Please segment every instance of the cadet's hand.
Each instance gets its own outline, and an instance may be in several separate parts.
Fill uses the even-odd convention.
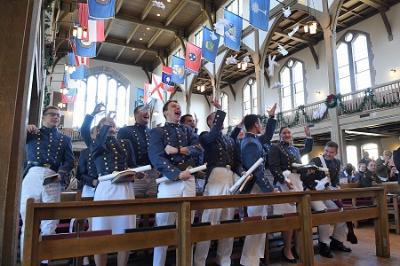
[[[165,150],[166,154],[170,155],[172,154],[176,154],[178,153],[178,149],[170,145],[167,145],[164,150]]]
[[[105,107],[104,103],[100,103],[96,105],[92,113],[92,116],[95,116],[101,113],[105,112]]]
[[[107,116],[108,118],[115,119],[116,115],[116,112],[114,111],[110,111]]]
[[[103,125],[108,126],[109,126],[113,127],[115,124],[112,118],[108,117],[107,116],[103,122]]]
[[[189,155],[189,148],[187,147],[181,147],[180,150],[180,154],[187,155]]]
[[[98,179],[93,179],[92,182],[93,187],[97,187],[98,181]]]
[[[274,117],[275,115],[276,110],[277,106],[277,103],[275,103],[271,109],[267,110],[268,116],[270,117]]]
[[[219,100],[215,99],[211,102],[216,109],[220,110],[222,107],[218,101]]]
[[[39,133],[39,129],[35,126],[37,125],[27,125],[27,132],[31,134],[37,134]]]
[[[311,136],[311,132],[309,127],[307,126],[304,127],[304,132],[307,138],[310,138]]]
[[[179,179],[184,181],[190,179],[192,176],[190,172],[188,171],[190,170],[186,170],[181,172],[180,173],[178,177]]]
[[[294,185],[292,183],[289,179],[285,179],[285,182],[287,186],[289,189],[290,190],[294,189]]]

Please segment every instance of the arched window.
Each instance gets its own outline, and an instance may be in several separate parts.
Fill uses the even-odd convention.
[[[242,17],[243,17],[244,13],[243,10],[243,4],[242,0],[234,0],[225,8],[229,11],[233,13]]]
[[[243,89],[243,115],[252,114],[250,113],[256,114],[258,113],[257,106],[257,89],[256,80],[252,78],[248,80]]]
[[[341,94],[349,93],[354,91],[361,90],[371,87],[372,83],[370,54],[369,47],[369,38],[365,33],[357,32],[347,32],[340,40],[337,45],[337,58],[338,66],[339,88]]]
[[[348,145],[347,147],[346,145],[347,163],[351,163],[356,169],[358,164],[359,158],[357,150],[357,146],[353,145]]]
[[[229,122],[228,102],[228,95],[226,93],[222,92],[221,92],[220,96],[221,110],[225,112],[226,114],[226,116],[224,122],[224,128],[228,128]]]
[[[83,121],[85,114],[91,113],[97,103],[104,103],[106,107],[106,113],[113,111],[117,112],[115,120],[117,127],[122,127],[128,123],[129,111],[129,102],[130,92],[129,94],[130,87],[122,84],[110,75],[102,74],[95,74],[91,75],[85,80],[80,80],[78,89],[77,98],[74,104],[73,113],[73,127],[80,127]],[[94,123],[97,124],[101,117],[96,117]]]
[[[280,82],[282,86],[280,94],[282,111],[286,111],[297,107],[305,104],[305,96],[304,73],[304,67],[303,63],[297,60],[290,59],[282,68],[280,72]]]

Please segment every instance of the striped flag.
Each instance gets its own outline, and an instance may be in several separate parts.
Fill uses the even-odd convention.
[[[95,20],[89,19],[88,26],[89,43],[90,42],[103,42],[105,41],[104,26],[104,20]]]
[[[76,65],[80,66],[82,65],[89,66],[89,62],[90,58],[86,57],[78,56],[76,56],[76,60],[78,64]]]
[[[87,3],[79,3],[78,14],[79,19],[79,23],[82,28],[87,29],[88,27],[88,7]]]

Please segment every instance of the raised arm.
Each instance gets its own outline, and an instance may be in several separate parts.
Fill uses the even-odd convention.
[[[222,129],[223,123],[226,116],[226,113],[220,110],[217,110],[214,119],[212,126],[209,132],[203,132],[200,136],[200,143],[203,145],[207,145],[216,141],[217,138]]]

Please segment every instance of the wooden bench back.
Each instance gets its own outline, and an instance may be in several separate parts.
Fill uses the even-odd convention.
[[[250,195],[217,196],[207,197],[161,199],[146,199],[111,201],[46,203],[34,203],[32,199],[28,199],[24,249],[24,258],[23,265],[38,265],[42,259],[55,259],[107,253],[123,250],[134,250],[169,245],[177,247],[177,265],[190,265],[192,244],[200,241],[242,236],[263,233],[292,230],[298,230],[301,243],[301,257],[304,265],[313,265],[312,226],[316,225],[349,220],[355,216],[363,218],[371,218],[380,221],[376,230],[384,230],[385,218],[387,223],[387,215],[382,215],[378,208],[383,206],[373,206],[357,212],[351,211],[317,214],[311,214],[310,201],[337,198],[346,198],[358,196],[374,197],[380,205],[380,198],[384,198],[384,192],[382,188],[369,188],[327,192],[299,192]],[[40,220],[63,219],[74,217],[78,219],[90,217],[154,213],[158,212],[177,212],[177,227],[158,230],[135,231],[131,233],[51,240],[40,240],[39,235]],[[229,208],[242,206],[266,205],[296,202],[298,207],[297,215],[272,219],[219,224],[196,227],[191,225],[191,211],[215,208]],[[383,231],[377,237],[380,243],[388,240]],[[382,246],[377,255],[384,255],[389,252]]]

